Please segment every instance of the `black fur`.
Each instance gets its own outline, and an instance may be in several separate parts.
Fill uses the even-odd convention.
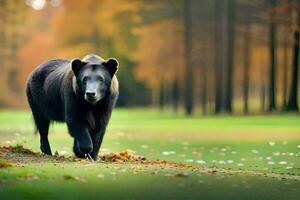
[[[71,136],[74,137],[74,144],[73,149],[76,156],[83,157],[88,153],[96,160],[108,122],[110,118],[112,110],[118,98],[118,82],[115,73],[118,67],[118,63],[114,58],[107,61],[96,55],[88,55],[82,60],[76,59],[72,61],[66,60],[50,60],[38,66],[31,74],[28,79],[26,91],[29,104],[31,108],[36,127],[40,134],[40,148],[43,153],[52,155],[48,137],[49,122],[53,121],[66,122]],[[88,92],[90,87],[94,91],[91,93]]]

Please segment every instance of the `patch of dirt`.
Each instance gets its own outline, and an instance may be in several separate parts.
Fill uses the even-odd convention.
[[[14,146],[0,146],[0,159],[2,159],[15,163],[22,165],[23,164],[37,162],[43,162],[50,161],[59,162],[68,161],[72,161],[72,159],[56,154],[53,156],[46,155],[41,153],[34,152],[30,149],[26,148],[22,145],[18,145]]]
[[[74,156],[68,156],[59,155],[56,151],[53,156],[46,155],[41,153],[34,152],[30,149],[26,148],[22,145],[18,145],[14,146],[0,146],[0,158],[11,161],[11,162],[22,163],[27,164],[25,163],[40,162],[50,161],[55,162],[90,162],[88,158],[84,159],[77,158]],[[104,153],[99,155],[98,160],[97,162],[118,163],[126,163],[124,162],[130,163],[146,161],[146,157],[138,155],[133,152],[134,151],[124,150],[126,151],[118,152]]]

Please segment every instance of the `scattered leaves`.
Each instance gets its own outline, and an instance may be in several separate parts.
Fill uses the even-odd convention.
[[[118,163],[129,162],[135,162],[144,161],[147,159],[143,156],[137,155],[132,152],[128,150],[125,150],[125,151],[117,153],[112,152],[107,154],[101,155],[100,154],[100,159],[103,161],[114,162]]]
[[[0,168],[3,168],[16,166],[16,164],[14,163],[3,160],[0,160]]]
[[[26,148],[22,145],[16,144],[18,145],[12,146],[4,146],[0,147],[0,151],[1,150],[5,152],[20,153],[27,154],[32,154],[30,155],[38,154],[34,152],[30,149]]]

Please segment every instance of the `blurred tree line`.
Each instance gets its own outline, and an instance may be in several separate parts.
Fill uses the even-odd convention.
[[[300,0],[127,0],[0,0],[0,47],[0,107],[25,107],[24,88],[27,76],[38,64],[50,58],[80,58],[89,53],[96,53],[105,58],[113,56],[119,59],[120,65],[118,76],[120,83],[120,93],[119,106],[155,106],[161,109],[172,109],[176,112],[183,109],[188,116],[198,111],[204,114],[233,113],[246,113],[289,111],[298,112],[299,77]]]

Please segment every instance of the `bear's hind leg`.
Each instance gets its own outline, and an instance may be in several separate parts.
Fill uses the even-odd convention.
[[[37,116],[33,114],[34,115],[34,119],[38,130],[40,135],[40,148],[43,153],[50,155],[52,155],[52,154],[48,138],[48,134],[50,122],[49,120],[41,117],[37,117]]]
[[[43,153],[50,155],[52,155],[50,145],[48,139],[48,133],[50,121],[42,116],[42,115],[39,111],[39,105],[34,102],[32,94],[30,89],[30,85],[27,85],[26,91],[29,104],[31,108],[32,112],[32,113],[36,127],[39,132],[40,136],[40,148]]]

